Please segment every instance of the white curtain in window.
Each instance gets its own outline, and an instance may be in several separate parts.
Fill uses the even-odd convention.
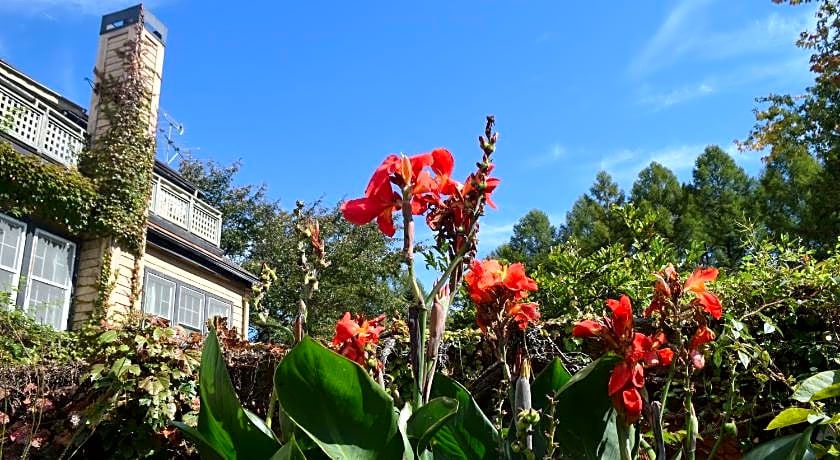
[[[24,232],[24,226],[20,223],[6,216],[0,214],[0,292],[4,292],[11,293],[16,288],[17,280],[20,268],[21,254],[23,250]]]
[[[204,300],[204,294],[185,287],[181,287],[179,297],[178,322],[183,325],[191,328],[200,330],[202,327]]]
[[[70,299],[70,282],[75,253],[75,244],[41,231],[37,231],[34,240],[29,273],[28,292],[25,308],[28,314],[43,324],[48,324],[57,329],[64,329],[66,325]]]
[[[146,283],[144,287],[144,312],[155,315],[171,320],[175,294],[175,283],[153,274],[149,273],[146,279]]]

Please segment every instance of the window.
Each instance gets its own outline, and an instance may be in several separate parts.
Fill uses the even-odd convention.
[[[27,291],[23,309],[38,322],[50,325],[57,329],[64,329],[66,324],[69,311],[72,271],[75,253],[75,245],[70,242],[37,229],[34,235],[27,282]]]
[[[25,237],[25,224],[0,214],[0,292],[12,293],[16,290],[19,280],[20,269]]]
[[[18,305],[28,314],[42,324],[50,325],[57,329],[64,329],[67,325],[69,310],[76,245],[69,241],[28,225],[0,213],[0,292],[12,293],[12,306]],[[25,279],[27,285],[20,287],[21,279]],[[21,292],[14,294],[21,287]]]
[[[163,274],[153,270],[146,269],[143,293],[143,309],[145,313],[159,316],[170,320],[173,325],[177,324],[193,330],[206,331],[205,322],[215,316],[231,317],[232,303],[228,300],[222,299],[167,274]]]
[[[162,317],[167,319],[171,319],[173,315],[176,284],[159,276],[152,273],[147,273],[144,288],[144,304],[143,308],[146,313]]]
[[[178,323],[193,329],[201,329],[203,325],[202,316],[204,305],[204,301],[205,297],[202,293],[186,287],[181,287],[179,297],[179,304]]]
[[[228,318],[230,317],[230,304],[219,300],[214,298],[209,298],[208,301],[207,314],[207,318],[211,319],[216,316]]]

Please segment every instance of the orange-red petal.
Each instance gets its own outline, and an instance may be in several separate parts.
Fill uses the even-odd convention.
[[[354,320],[349,312],[345,312],[345,313],[341,320],[336,324],[336,333],[332,343],[337,345],[355,336],[359,330],[359,324]]]
[[[698,301],[711,316],[716,319],[720,319],[722,315],[722,306],[719,300],[716,295],[708,291],[704,291],[697,294]]]
[[[592,320],[583,320],[574,325],[573,331],[573,336],[578,337],[595,337],[600,335],[604,331],[604,326],[601,322]]]
[[[641,395],[637,389],[631,388],[622,392],[622,403],[626,420],[629,423],[635,423],[641,416],[643,404]]]
[[[690,291],[697,293],[705,291],[705,283],[707,282],[714,281],[717,277],[719,272],[718,269],[713,267],[703,268],[698,267],[689,277],[684,284],[684,289]]]

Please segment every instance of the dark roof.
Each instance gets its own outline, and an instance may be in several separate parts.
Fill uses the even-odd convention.
[[[257,277],[223,255],[222,250],[211,243],[207,242],[172,223],[154,214],[150,214],[147,241],[184,259],[191,261],[225,277],[236,279],[250,285],[260,282]]]

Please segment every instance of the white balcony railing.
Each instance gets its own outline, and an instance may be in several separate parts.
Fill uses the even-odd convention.
[[[187,230],[193,234],[217,246],[220,244],[222,217],[221,212],[205,203],[194,195],[188,193],[155,174],[154,179],[151,212]]]
[[[68,119],[60,113],[52,109],[42,101],[33,95],[26,95],[14,90],[4,80],[0,78],[0,131],[41,154],[67,166],[75,166],[84,143],[85,130]]]

